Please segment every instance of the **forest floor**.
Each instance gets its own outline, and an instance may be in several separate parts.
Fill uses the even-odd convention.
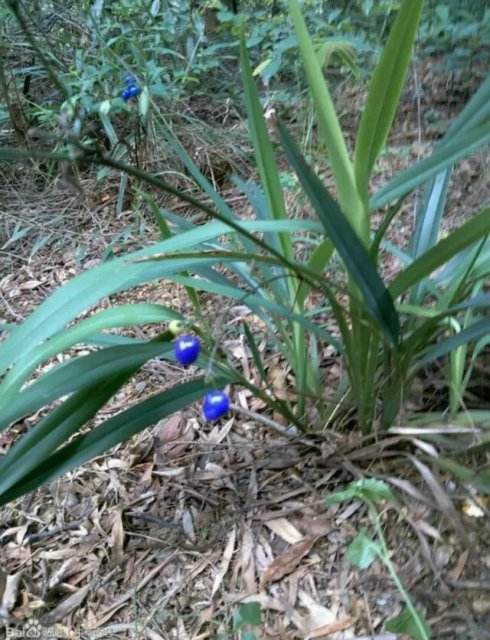
[[[344,552],[356,533],[370,524],[367,509],[359,502],[326,507],[325,496],[368,473],[386,481],[397,491],[402,507],[387,506],[380,514],[392,559],[407,590],[425,613],[435,638],[482,640],[490,638],[490,504],[470,500],[468,488],[457,485],[450,475],[413,466],[399,438],[391,435],[374,442],[349,429],[320,429],[313,434],[292,438],[271,429],[264,418],[264,406],[245,390],[234,389],[232,416],[213,426],[203,425],[196,406],[179,412],[109,453],[0,510],[0,617],[37,637],[48,637],[160,640],[193,640],[240,637],[234,626],[240,603],[260,602],[262,618],[256,637],[276,639],[393,640],[399,636],[382,631],[384,622],[401,611],[402,601],[385,568],[377,561],[361,572],[350,565]],[[13,242],[6,240],[0,252],[0,322],[19,323],[52,290],[106,257],[157,239],[157,231],[142,201],[129,201],[119,216],[115,214],[118,185],[117,175],[97,184],[92,174],[80,176],[81,195],[56,175],[36,186],[28,163],[1,178],[1,209],[6,228],[30,229]],[[388,150],[380,162],[380,181],[431,147],[439,132],[422,117],[429,107],[442,124],[460,110],[473,86],[465,77],[452,82],[422,68],[418,82],[424,91],[408,90]],[[453,227],[490,200],[488,154],[481,153],[459,164],[449,198],[445,229]],[[99,421],[191,374],[168,362],[149,362],[99,416]],[[183,290],[159,281],[103,301],[102,307],[117,301],[156,301],[189,312]],[[225,347],[252,378],[255,374],[241,335],[232,329],[225,335]],[[410,237],[415,209],[411,200],[391,233],[402,247]],[[38,414],[0,435],[0,453],[5,452],[17,434],[36,423]],[[363,99],[358,89],[346,90],[337,100],[358,114]],[[238,140],[244,136],[244,123],[237,118],[229,120],[219,134]],[[203,165],[214,180],[216,150],[200,142]],[[222,189],[227,199],[246,213],[246,204],[237,189],[225,182]],[[339,378],[339,366],[333,358],[326,372],[326,386]],[[267,362],[285,384],[288,372],[277,358]],[[212,297],[202,297],[210,318],[221,312]],[[231,309],[231,325],[248,312],[238,306]],[[425,407],[430,400],[412,399],[411,411]],[[387,255],[387,275],[398,267]],[[165,199],[170,210],[182,204]],[[40,633],[33,620],[48,628]]]

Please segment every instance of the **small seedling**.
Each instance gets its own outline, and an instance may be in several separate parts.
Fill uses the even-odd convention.
[[[261,608],[260,603],[254,602],[240,604],[237,611],[234,613],[233,626],[235,631],[241,631],[241,640],[257,640],[256,634],[251,630],[243,630],[243,627],[257,627],[261,625]]]
[[[347,557],[352,564],[362,569],[368,568],[377,557],[384,564],[393,580],[405,603],[406,607],[401,614],[386,623],[386,630],[398,633],[403,633],[416,640],[430,640],[431,634],[427,623],[422,613],[416,609],[408,593],[402,583],[391,560],[390,555],[382,529],[380,517],[375,504],[382,502],[390,502],[397,505],[397,500],[386,483],[375,479],[363,479],[351,483],[346,490],[335,493],[326,498],[327,505],[335,504],[350,500],[360,500],[366,503],[375,533],[375,539],[371,538],[366,528],[362,529],[351,543],[347,551]]]

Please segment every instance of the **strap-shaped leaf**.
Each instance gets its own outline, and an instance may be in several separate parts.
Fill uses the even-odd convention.
[[[334,252],[334,247],[329,238],[326,238],[319,243],[312,253],[308,261],[308,267],[317,273],[322,274],[330,260]],[[298,300],[298,304],[302,307],[307,297],[311,291],[311,286],[303,282],[298,288],[297,296]]]
[[[230,227],[223,223],[214,222],[180,234],[147,248],[137,251],[94,268],[81,274],[58,289],[41,304],[23,323],[13,330],[6,340],[0,344],[0,374],[35,345],[54,335],[80,314],[103,297],[170,274],[197,269],[215,264],[216,258],[196,258],[191,264],[188,259],[180,259],[177,255],[171,260],[162,262],[138,261],[142,257],[183,250],[234,232]],[[239,223],[244,230],[262,232],[313,228],[308,221],[271,220],[269,221],[247,221]]]
[[[403,0],[380,59],[376,67],[369,85],[367,102],[361,117],[355,148],[355,169],[357,184],[363,197],[367,200],[369,179],[377,157],[384,146],[396,112],[405,80],[423,4],[423,0]]]
[[[421,205],[419,206],[415,229],[410,249],[410,252],[413,259],[417,258],[428,250],[436,243],[438,235],[445,204],[450,175],[450,170],[448,167],[434,177],[427,186],[425,190]],[[422,302],[425,292],[425,281],[422,281],[412,290],[410,299],[411,303],[416,304]]]
[[[255,157],[258,167],[261,180],[267,199],[271,216],[276,219],[283,219],[287,217],[282,188],[280,183],[278,170],[256,86],[253,78],[244,35],[242,30],[240,41],[240,57],[245,99],[250,133],[255,151]],[[283,232],[279,237],[283,253],[287,258],[292,258],[294,255],[290,237]]]
[[[490,319],[483,318],[461,331],[431,348],[418,360],[415,366],[418,368],[438,358],[446,355],[461,346],[473,341],[478,340],[483,337],[490,335]]]
[[[0,415],[0,432],[10,424],[36,411],[57,399],[91,386],[105,382],[110,376],[123,370],[140,367],[148,360],[158,356],[168,356],[171,351],[170,345],[156,342],[151,342],[144,344],[131,344],[106,348],[82,357],[74,358],[50,370],[16,396],[13,400]]]
[[[28,456],[37,463],[26,473],[19,474],[14,484],[9,482],[10,488],[4,489],[0,484],[0,505],[37,488],[47,482],[101,454],[169,415],[199,399],[206,391],[215,386],[225,384],[226,380],[205,381],[204,379],[196,379],[155,395],[143,402],[115,416],[89,432],[77,437],[39,463],[42,458],[38,457],[35,448]],[[22,468],[22,463],[18,460],[18,467]]]
[[[245,304],[256,313],[260,313],[260,309],[264,309],[301,326],[306,330],[314,334],[329,344],[335,347],[339,352],[343,352],[342,343],[321,327],[310,320],[303,314],[298,314],[285,306],[253,293],[231,286],[225,286],[207,281],[201,278],[187,278],[183,276],[178,275],[170,277],[172,281],[177,282],[186,286],[192,286],[199,290],[239,300],[243,304]]]
[[[446,198],[447,185],[450,172],[448,168],[439,173],[428,186],[422,202],[417,214],[417,224],[411,244],[411,256],[415,259],[424,253],[435,244],[438,235],[441,217]],[[442,147],[449,143],[463,131],[468,131],[485,123],[490,117],[490,75],[489,75],[452,123],[442,139],[437,146]]]
[[[233,179],[234,184],[242,191],[247,198],[258,220],[267,220],[271,218],[270,208],[263,190],[260,185],[250,180],[245,181],[236,176]],[[264,264],[258,266],[258,270],[263,281],[267,283],[267,291],[263,294],[272,293],[278,299],[284,299],[289,295],[287,282],[280,276],[285,273],[285,270],[279,267],[271,267]],[[263,238],[268,245],[274,248],[277,252],[281,252],[282,250],[278,233],[273,233],[269,232],[264,234]],[[243,238],[241,241],[243,248],[250,253],[255,253],[256,249],[254,245]]]
[[[0,494],[11,487],[26,474],[38,465],[40,461],[44,460],[59,447],[66,443],[78,430],[87,424],[129,378],[137,369],[132,368],[109,378],[104,384],[95,385],[81,390],[71,396],[44,418],[31,430],[17,439],[6,455],[0,459]]]
[[[351,277],[362,293],[367,309],[392,345],[397,345],[399,338],[399,321],[391,296],[379,275],[373,262],[368,253],[342,212],[338,204],[331,196],[320,180],[307,164],[296,145],[283,126],[279,126],[279,131],[281,142],[289,162],[295,170],[302,185],[308,197],[327,233],[343,261]]]
[[[436,175],[426,186],[417,211],[415,231],[410,246],[410,253],[413,259],[417,258],[436,244],[446,201],[448,185],[452,167],[448,167]],[[490,74],[452,123],[443,138],[437,146],[442,147],[449,143],[463,131],[469,131],[473,128],[482,125],[490,116]],[[426,292],[425,280],[412,289],[410,299],[412,304],[420,303],[423,299]]]
[[[490,116],[490,72],[477,91],[473,95],[458,116],[454,119],[443,138],[444,142],[448,141],[455,135],[459,135],[460,132],[464,130],[468,131],[484,123]]]
[[[490,208],[486,208],[457,229],[412,263],[395,278],[388,288],[394,300],[405,291],[428,276],[435,270],[445,264],[458,253],[490,233]]]
[[[490,121],[474,129],[461,133],[453,138],[452,141],[435,150],[430,157],[420,160],[407,169],[401,172],[384,187],[377,192],[372,199],[370,205],[371,210],[379,209],[404,195],[433,177],[441,171],[451,166],[456,162],[490,142]]]
[[[289,0],[289,8],[292,21],[295,29],[311,95],[315,104],[320,131],[324,140],[338,191],[340,204],[350,223],[363,242],[367,245],[369,241],[369,222],[361,199],[357,190],[354,168],[350,159],[345,140],[325,78],[313,43],[309,35],[300,7],[299,0]]]
[[[162,305],[152,304],[129,304],[104,310],[55,335],[49,340],[40,345],[33,344],[31,350],[25,349],[23,357],[18,361],[8,373],[0,385],[0,406],[10,405],[15,394],[33,371],[39,365],[76,344],[83,343],[87,337],[106,329],[164,322],[170,320],[180,320],[182,316]]]

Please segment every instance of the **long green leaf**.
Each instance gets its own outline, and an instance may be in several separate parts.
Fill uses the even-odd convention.
[[[242,322],[244,330],[246,340],[249,347],[256,367],[261,379],[261,383],[266,383],[267,377],[260,353],[253,334],[245,321]]]
[[[439,230],[440,222],[446,199],[447,186],[450,173],[448,168],[439,173],[427,187],[421,206],[418,208],[416,228],[411,244],[411,256],[415,259],[424,253],[435,244]],[[444,146],[450,142],[463,131],[468,131],[485,123],[490,117],[490,75],[489,75],[452,123],[442,139],[438,144],[438,148]],[[416,303],[416,299],[412,297],[412,302]]]
[[[443,170],[490,142],[490,121],[470,131],[466,131],[454,137],[452,141],[435,150],[430,157],[420,160],[407,169],[401,172],[384,187],[377,192],[372,199],[370,205],[371,210],[379,209],[404,195],[425,182]]]
[[[490,319],[484,318],[474,323],[465,329],[459,332],[426,351],[419,360],[415,363],[415,367],[419,368],[438,358],[446,355],[461,346],[473,341],[478,340],[483,337],[490,335]]]
[[[398,318],[393,302],[378,273],[375,266],[368,253],[337,204],[330,195],[322,183],[309,167],[284,127],[280,126],[279,130],[281,142],[289,162],[295,170],[304,189],[310,201],[318,215],[328,235],[346,266],[347,270],[362,294],[368,310],[392,345],[397,345],[399,337],[399,325]]]
[[[0,432],[10,424],[28,415],[49,404],[55,400],[96,384],[102,384],[112,375],[123,370],[140,367],[148,360],[157,356],[164,357],[170,354],[171,349],[170,345],[154,342],[140,344],[131,344],[106,348],[82,357],[74,358],[50,370],[16,396],[0,414]]]
[[[180,320],[182,316],[162,305],[150,304],[131,304],[104,310],[59,333],[46,342],[40,345],[33,344],[31,350],[25,350],[23,356],[6,375],[0,386],[0,406],[10,405],[16,392],[39,364],[77,344],[81,343],[88,337],[104,329],[120,327],[135,326],[153,323],[159,323],[171,320]]]
[[[446,201],[447,190],[449,185],[450,169],[443,169],[430,183],[427,187],[421,205],[418,210],[416,223],[410,253],[414,260],[434,246],[437,240],[440,225]],[[426,291],[425,281],[421,281],[411,292],[410,301],[413,305],[422,302]]]
[[[258,220],[267,220],[271,218],[270,208],[268,205],[266,197],[261,187],[256,183],[250,180],[246,182],[240,178],[235,176],[232,180],[247,198],[254,211],[255,215]],[[274,295],[276,299],[284,299],[289,296],[288,284],[283,277],[285,269],[273,267],[269,268],[265,265],[261,265],[259,269],[263,281],[267,283],[267,289],[264,293],[270,292]],[[282,251],[279,234],[267,232],[263,237],[266,242],[278,252]],[[256,248],[244,238],[240,241],[245,250],[255,254]]]
[[[99,455],[169,415],[199,399],[208,390],[218,384],[222,385],[226,381],[208,381],[196,379],[155,395],[147,400],[115,416],[88,433],[77,437],[69,443],[32,468],[12,485],[6,491],[0,483],[0,505],[28,492]]]
[[[443,469],[452,473],[466,484],[474,486],[479,492],[490,496],[490,477],[488,474],[488,470],[478,473],[456,462],[452,459],[439,456],[439,457],[430,459],[429,461]],[[481,453],[488,449],[488,442],[486,442],[484,446],[480,449],[479,445],[470,448],[473,454]],[[466,448],[465,453],[469,450]]]
[[[14,329],[5,341],[0,344],[0,373],[21,357],[35,345],[50,337],[59,331],[79,314],[106,296],[167,275],[214,264],[215,258],[199,258],[189,265],[189,260],[176,257],[171,261],[161,262],[137,261],[151,255],[162,254],[197,246],[208,241],[233,232],[225,223],[214,222],[183,233],[149,247],[110,261],[81,274],[58,289],[46,300],[21,325]],[[305,221],[243,221],[240,226],[247,231],[269,231],[313,229],[314,225]]]
[[[449,235],[411,264],[398,275],[389,286],[389,290],[394,300],[409,288],[428,276],[435,270],[445,264],[458,253],[490,233],[490,208],[486,208]]]
[[[254,82],[243,31],[240,38],[240,57],[246,107],[248,118],[249,129],[255,151],[255,158],[257,163],[262,184],[265,191],[271,215],[276,219],[283,219],[287,217],[283,194],[280,183],[278,170],[256,86]],[[282,233],[279,237],[284,255],[290,259],[294,256],[290,237],[286,234]]]
[[[176,196],[201,210],[213,218],[220,221],[239,235],[240,238],[246,238],[267,252],[276,257],[283,266],[294,272],[299,272],[299,266],[290,261],[279,252],[245,228],[243,223],[199,201],[161,179],[148,173],[141,169],[126,164],[116,159],[112,155],[98,153],[94,154],[93,149],[86,149],[84,158],[90,162],[125,172],[130,176],[165,192]],[[27,158],[41,158],[55,160],[71,161],[68,154],[58,154],[32,149],[25,150],[0,147],[0,158],[17,160]],[[280,232],[281,229],[274,229]]]
[[[179,275],[171,276],[171,280],[180,284],[187,286],[192,286],[199,290],[238,300],[256,312],[262,308],[298,324],[308,331],[315,334],[321,339],[335,347],[339,352],[343,351],[341,342],[321,327],[313,322],[305,315],[300,315],[284,306],[249,291],[245,291],[239,288],[231,286],[225,286],[207,281],[201,278],[187,278]]]
[[[403,0],[388,39],[370,82],[366,105],[363,111],[358,131],[355,149],[355,169],[357,184],[367,204],[369,179],[377,157],[385,143],[395,115],[406,76],[423,4],[423,0]]]
[[[320,275],[321,275],[329,262],[334,252],[334,247],[330,239],[326,238],[315,248],[308,261],[308,267]],[[302,308],[305,301],[311,290],[311,286],[303,281],[298,288],[297,296],[298,304]]]
[[[86,425],[128,379],[135,371],[134,367],[109,378],[104,384],[92,386],[81,390],[71,396],[44,418],[31,430],[16,440],[5,456],[0,459],[0,492],[7,490],[44,460],[60,446],[66,442],[81,428]]]
[[[289,0],[290,13],[297,37],[311,93],[315,103],[320,130],[325,141],[339,196],[340,207],[363,243],[368,244],[369,240],[369,222],[361,199],[358,194],[353,166],[350,160],[346,144],[329,90],[324,78],[323,71],[303,18],[298,0]]]
[[[490,72],[477,91],[473,95],[458,116],[453,120],[444,137],[444,141],[449,141],[453,136],[481,125],[490,118]]]

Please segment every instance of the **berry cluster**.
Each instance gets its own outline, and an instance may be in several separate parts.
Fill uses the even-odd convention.
[[[131,99],[138,97],[141,93],[141,88],[138,86],[136,78],[133,75],[129,74],[124,77],[123,81],[126,86],[126,88],[122,91],[121,96],[124,101],[127,102]]]
[[[177,361],[184,366],[188,366],[196,361],[201,351],[201,346],[199,338],[192,334],[182,334],[175,339],[174,346],[174,354]],[[221,390],[214,390],[207,393],[204,398],[203,405],[203,414],[205,419],[209,421],[217,420],[227,413],[230,408],[230,400],[227,394]]]

